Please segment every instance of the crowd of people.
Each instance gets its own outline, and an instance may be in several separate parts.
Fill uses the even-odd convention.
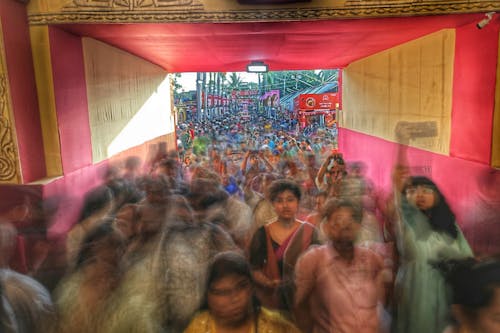
[[[80,216],[66,236],[67,271],[51,292],[33,278],[13,271],[8,266],[14,232],[8,222],[0,222],[0,298],[0,332],[7,332],[284,332],[424,332],[428,333],[457,332],[500,333],[500,260],[494,257],[479,259],[475,257],[440,189],[430,178],[410,174],[405,157],[408,135],[404,128],[397,128],[400,144],[397,163],[392,169],[393,193],[383,193],[366,176],[363,161],[345,161],[332,132],[321,129],[307,136],[274,123],[272,119],[254,119],[246,123],[234,116],[208,121],[184,123],[177,127],[177,151],[160,152],[148,161],[132,156],[119,165],[110,166],[103,183],[86,194]]]

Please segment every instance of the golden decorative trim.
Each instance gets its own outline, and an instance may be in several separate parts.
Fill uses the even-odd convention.
[[[8,102],[9,96],[7,89],[7,77],[0,73],[0,182],[11,182],[18,178],[17,169],[18,171],[17,158],[17,152],[13,138],[11,122],[8,116],[9,112]]]
[[[47,26],[32,26],[30,29],[30,36],[34,67],[35,77],[39,108],[45,158],[47,177],[55,177],[63,174],[59,130],[56,108],[51,55],[50,50],[50,40]]]
[[[125,9],[121,7],[85,7],[81,6],[76,8],[66,7],[61,13],[38,13],[29,15],[30,24],[34,25],[66,23],[126,23],[155,22],[233,22],[246,21],[259,22],[282,21],[317,20],[327,19],[410,16],[467,13],[495,11],[500,11],[500,1],[432,1],[428,2],[394,3],[391,7],[388,3],[383,6],[360,4],[339,8],[283,8],[238,10],[228,11],[203,11],[201,7],[194,4],[188,8],[181,6],[168,8],[164,7],[129,7]],[[107,3],[112,0],[103,0]]]
[[[64,7],[63,10],[74,10],[78,11],[83,10],[94,10],[98,11],[107,10],[119,10],[117,11],[126,10],[131,11],[154,10],[161,10],[159,11],[174,9],[185,9],[188,7],[192,9],[202,9],[203,5],[197,0],[73,0],[72,4]]]
[[[15,129],[11,120],[12,118],[12,108],[6,62],[4,49],[3,34],[0,21],[0,183],[19,183],[22,178],[21,178],[17,145],[15,141]]]

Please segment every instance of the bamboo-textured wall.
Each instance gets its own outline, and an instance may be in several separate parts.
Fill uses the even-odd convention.
[[[431,121],[437,124],[438,133],[436,137],[415,139],[411,141],[412,146],[445,155],[449,155],[451,107],[455,34],[453,30],[443,30],[374,55],[351,64],[343,72],[343,108],[340,125],[346,128],[382,138],[391,141],[395,140],[394,130],[398,121],[420,122]]]
[[[170,81],[166,72],[159,67],[123,51],[89,38],[84,38],[83,43],[91,135],[93,162],[99,162],[120,152],[158,137],[174,132],[173,115],[171,111],[171,102]]]

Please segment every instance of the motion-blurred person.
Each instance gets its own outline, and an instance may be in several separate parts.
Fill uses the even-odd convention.
[[[190,192],[188,196],[190,203],[194,210],[197,221],[204,222],[211,222],[217,224],[229,233],[237,245],[242,249],[246,248],[252,232],[252,213],[250,207],[244,202],[236,197],[230,195],[225,191],[217,177],[207,178],[197,178],[197,176],[191,182]],[[207,173],[202,177],[210,177]]]
[[[278,178],[277,174],[267,173],[263,173],[253,178],[246,192],[245,201],[250,207],[252,210],[253,226],[254,230],[272,221],[276,220],[277,216],[273,206],[266,196],[269,187],[272,182]]]
[[[450,307],[450,300],[445,281],[441,274],[430,264],[438,261],[468,257],[472,257],[472,251],[455,220],[455,216],[436,184],[426,177],[416,176],[410,176],[406,156],[406,145],[400,145],[397,159],[398,163],[393,171],[394,197],[396,209],[399,218],[395,219],[394,231],[400,260],[395,283],[394,297],[395,307],[394,311],[395,319],[393,323],[395,332],[418,333],[422,332],[441,333],[446,326]],[[408,134],[404,127],[396,131],[402,143],[407,142]]]
[[[320,228],[321,222],[323,218],[322,213],[322,208],[328,197],[327,192],[325,191],[319,191],[315,196],[315,204],[313,212],[306,217],[305,221],[319,228]]]
[[[241,171],[243,175],[245,180],[245,184],[244,189],[249,185],[253,178],[261,173],[268,172],[273,172],[274,168],[264,156],[263,153],[257,150],[250,150],[246,152],[241,165]]]
[[[88,232],[101,223],[105,217],[113,213],[115,206],[113,192],[107,185],[102,185],[90,191],[85,195],[83,207],[77,223],[68,232],[66,240],[66,252],[67,262],[69,266],[74,265],[79,250],[83,239],[84,239]]]
[[[255,294],[255,286],[249,265],[244,256],[235,252],[224,252],[216,255],[209,269],[206,287],[205,302],[200,313],[196,315],[184,333],[223,332],[266,332],[289,333],[298,333],[299,331],[294,325],[286,320],[278,313],[260,306]]]
[[[474,249],[476,256],[489,256],[500,253],[500,221],[498,217],[500,216],[500,169],[485,168],[478,177],[477,182],[477,191],[474,191],[474,198],[465,204],[468,206],[464,209],[464,233],[468,238]]]
[[[8,269],[0,269],[0,332],[5,333],[43,333],[52,332],[56,319],[56,312],[49,292],[39,282],[28,276],[13,271]]]
[[[327,192],[329,197],[338,197],[340,194],[342,181],[346,174],[345,163],[342,157],[342,155],[337,152],[332,152],[325,160],[318,171],[315,181],[317,188]]]
[[[453,298],[452,303],[452,311],[455,322],[446,329],[444,333],[493,333],[500,332],[500,260],[497,258],[483,258],[480,262],[471,258],[464,260],[444,263],[440,268],[444,271],[445,277],[451,286]]]
[[[165,224],[160,233],[159,238],[151,252],[146,252],[129,267],[119,289],[117,290],[113,308],[106,315],[108,319],[106,325],[102,326],[101,332],[135,332],[139,333],[174,332],[181,332],[186,328],[195,312],[199,309],[203,301],[208,265],[215,255],[222,251],[237,249],[229,234],[220,227],[210,222],[196,221],[188,203],[179,196],[173,195],[166,215],[170,222]]]
[[[326,220],[323,229],[329,239],[329,243],[319,247],[315,247],[305,252],[299,259],[295,267],[295,290],[294,309],[295,319],[301,329],[306,332],[383,332],[388,330],[388,325],[381,320],[381,315],[384,302],[384,273],[382,259],[372,251],[355,245],[355,241],[360,228],[362,213],[360,208],[353,202],[342,199],[329,199],[324,206],[323,215]]]
[[[121,258],[125,249],[125,243],[122,235],[112,228],[112,219],[106,219],[89,231],[82,242],[76,257],[76,263],[57,287],[54,293],[59,316],[59,325],[57,332],[65,333],[70,332],[99,332],[106,319],[103,315],[112,306],[110,301],[115,290],[120,284],[123,272],[120,266]]]
[[[161,228],[163,223],[165,223],[165,216],[168,206],[168,200],[171,193],[171,184],[165,176],[161,175],[146,178],[143,185],[146,195],[145,199],[138,203],[138,216],[139,220],[138,225],[138,230],[140,234],[153,236],[157,234]]]

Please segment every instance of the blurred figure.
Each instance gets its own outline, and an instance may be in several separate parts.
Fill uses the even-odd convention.
[[[346,174],[345,163],[340,153],[333,151],[325,160],[318,171],[315,180],[316,186],[319,190],[327,192],[329,197],[335,197],[340,195],[341,191],[341,187],[342,181]]]
[[[310,223],[314,225],[319,228],[322,218],[322,208],[328,197],[327,192],[325,191],[319,191],[315,196],[315,204],[313,212],[306,217],[305,221]]]
[[[143,163],[140,157],[136,156],[131,156],[126,158],[124,162],[123,173],[122,177],[127,180],[137,185],[137,181],[142,175],[142,163]]]
[[[459,261],[450,261],[443,264],[440,267],[444,272],[446,279],[451,285],[453,297],[452,306],[452,311],[455,323],[447,328],[445,333],[459,333],[463,332],[472,333],[493,333],[500,332],[500,260],[497,258],[485,258],[479,262],[471,258]]]
[[[205,303],[201,313],[197,314],[184,332],[188,333],[219,332],[266,332],[289,333],[298,333],[299,331],[293,324],[287,321],[277,313],[260,306],[255,295],[255,287],[249,265],[244,256],[235,252],[222,252],[215,257],[209,269],[206,287]]]
[[[134,261],[126,273],[124,279],[114,298],[114,307],[106,314],[107,320],[106,324],[102,326],[100,332],[135,332],[139,333],[176,332],[181,332],[186,328],[195,312],[199,309],[203,301],[208,265],[216,254],[222,251],[233,250],[237,248],[228,233],[213,223],[196,221],[186,200],[179,196],[173,196],[166,217],[171,220],[165,224],[149,252],[143,252],[143,256]]]
[[[396,211],[399,218],[395,219],[394,232],[400,260],[395,283],[394,297],[395,307],[394,331],[411,333],[416,332],[441,333],[446,326],[450,307],[450,302],[444,278],[431,264],[444,260],[469,257],[473,255],[469,245],[455,221],[455,216],[436,184],[426,177],[410,176],[408,165],[406,161],[406,145],[400,145],[397,158],[398,163],[393,172],[394,195]],[[408,135],[404,128],[399,128],[397,133],[402,143],[408,142]]]
[[[5,333],[44,333],[52,331],[56,318],[56,312],[49,292],[38,282],[32,278],[7,269],[0,269],[0,332]]]
[[[271,183],[279,177],[277,175],[270,173],[262,173],[255,177],[250,184],[250,185],[245,194],[245,202],[249,205],[252,210],[253,228],[254,232],[259,227],[276,220],[277,216],[272,204],[265,196]]]
[[[261,173],[268,172],[273,172],[274,168],[264,156],[263,152],[256,150],[248,150],[245,155],[241,165],[241,172],[245,179],[245,183],[244,189],[246,193],[248,186],[254,178]]]
[[[66,240],[66,250],[67,262],[69,266],[73,266],[74,264],[83,239],[85,238],[88,231],[99,225],[105,217],[112,213],[115,208],[114,196],[112,190],[107,186],[103,185],[89,191],[85,196],[84,202],[78,222],[68,232]]]
[[[344,199],[330,199],[325,203],[323,216],[326,220],[323,229],[329,240],[328,244],[310,249],[300,257],[295,268],[295,287],[294,312],[296,321],[304,332],[382,332],[388,330],[387,323],[383,323],[380,317],[383,312],[384,294],[384,273],[382,259],[372,251],[355,245],[355,241],[360,228],[362,213],[360,208],[352,202]],[[382,328],[386,324],[386,330]]]
[[[297,220],[296,216],[301,198],[301,190],[297,183],[290,180],[275,180],[268,189],[268,196],[273,205],[277,215],[276,220],[257,229],[251,241],[249,251],[249,259],[252,269],[252,273],[257,286],[257,294],[263,305],[270,308],[291,311],[292,303],[293,270],[298,257],[304,251],[312,244],[319,244],[317,229],[313,225]]]
[[[57,332],[98,332],[101,326],[106,319],[103,315],[110,306],[110,300],[113,293],[120,283],[123,273],[120,265],[120,261],[125,249],[125,243],[122,235],[113,229],[111,219],[106,219],[90,230],[85,237],[78,251],[75,265],[57,287],[54,293],[59,316],[59,326]]]
[[[143,184],[146,195],[145,199],[138,203],[138,232],[145,236],[151,236],[157,234],[165,221],[166,212],[168,207],[168,200],[171,193],[171,184],[165,176],[161,175],[147,177]]]
[[[4,216],[0,218],[0,268],[9,268],[11,260],[14,254],[16,246],[16,241],[17,231],[14,225],[11,220],[9,216]]]
[[[134,204],[124,204],[116,213],[113,222],[113,226],[116,230],[122,234],[125,240],[129,241],[137,235],[138,231],[138,222],[139,218],[138,211],[138,206]]]
[[[246,248],[252,232],[252,211],[248,205],[236,197],[230,195],[225,191],[220,182],[218,175],[213,175],[216,177],[208,178],[199,178],[196,176],[192,181],[188,198],[194,210],[196,220],[200,222],[211,222],[217,224],[229,233],[236,244],[242,249]],[[207,173],[202,177],[210,177]]]
[[[500,215],[500,169],[487,168],[478,176],[477,191],[474,191],[474,199],[467,202],[464,211],[464,227],[463,232],[468,238],[474,250],[476,256],[489,256],[500,253],[500,221],[498,218]]]
[[[169,157],[161,160],[155,166],[153,174],[157,176],[165,177],[168,182],[171,192],[179,194],[186,194],[188,189],[186,184],[183,179],[183,175],[181,167],[181,163],[179,162],[178,158]]]

